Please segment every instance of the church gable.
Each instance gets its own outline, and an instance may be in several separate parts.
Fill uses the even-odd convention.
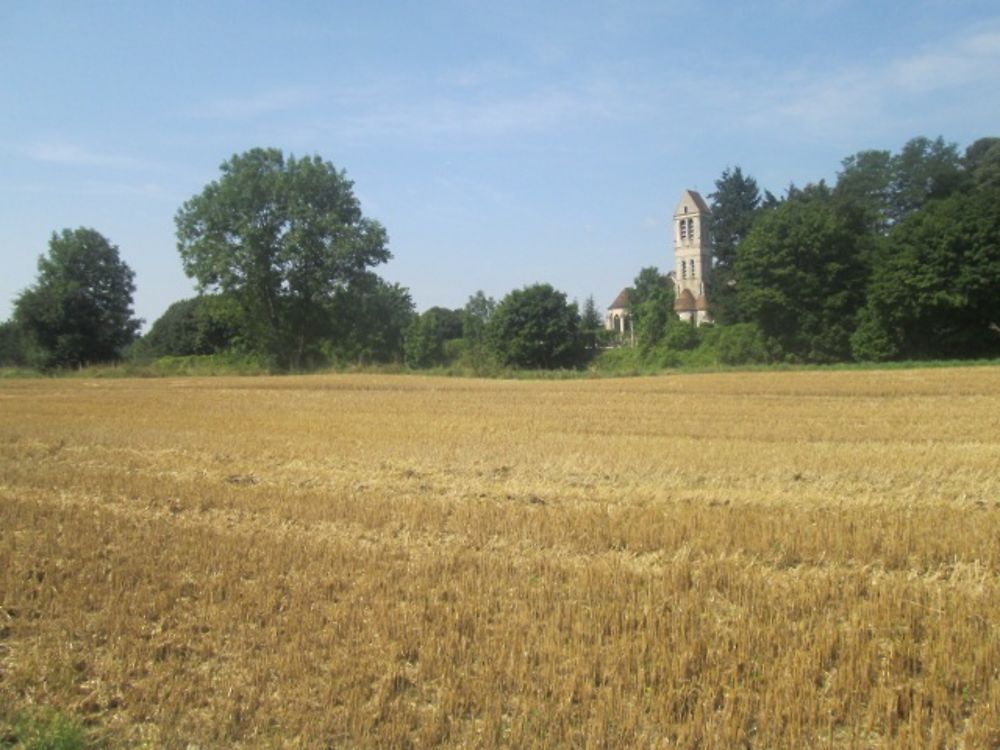
[[[710,213],[710,209],[698,191],[686,190],[683,193],[674,213],[675,218],[678,217],[691,214],[706,214]]]

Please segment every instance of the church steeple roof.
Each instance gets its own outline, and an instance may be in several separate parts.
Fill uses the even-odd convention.
[[[704,199],[697,191],[688,189],[683,192],[674,214],[676,216],[691,212],[706,213],[710,213],[710,209]],[[685,208],[694,209],[694,211],[686,211]]]

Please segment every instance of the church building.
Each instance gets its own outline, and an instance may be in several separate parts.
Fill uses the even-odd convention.
[[[697,325],[710,321],[706,286],[712,265],[712,250],[708,223],[710,211],[702,196],[697,191],[685,190],[673,216],[673,240],[675,263],[675,298],[674,310],[682,320],[692,321]]]
[[[693,190],[685,190],[673,214],[673,245],[675,270],[663,277],[664,282],[672,285],[675,292],[674,310],[681,319],[698,325],[711,322],[708,311],[707,279],[712,267],[712,254],[710,233],[708,224],[710,209],[700,194]],[[632,330],[628,307],[630,288],[626,288],[619,293],[608,309],[605,321],[606,329],[631,337]]]

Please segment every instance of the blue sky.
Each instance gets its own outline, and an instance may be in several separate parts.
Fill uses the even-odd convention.
[[[176,252],[173,217],[180,205],[217,177],[220,162],[253,146],[273,146],[298,155],[318,154],[348,172],[365,213],[386,225],[394,258],[378,272],[410,288],[418,308],[461,305],[479,288],[496,297],[535,281],[547,281],[581,302],[592,292],[602,308],[646,265],[672,268],[668,221],[683,188],[709,193],[724,167],[739,165],[771,191],[835,176],[842,158],[869,147],[896,150],[914,135],[942,136],[963,148],[976,138],[1000,135],[1000,5],[974,1],[787,0],[776,2],[413,2],[0,2],[0,320],[8,317],[15,294],[32,283],[52,231],[92,226],[116,244],[136,275],[135,311],[151,324],[172,301],[194,294]]]

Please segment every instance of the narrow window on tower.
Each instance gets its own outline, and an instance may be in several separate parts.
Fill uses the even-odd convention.
[[[687,231],[686,220],[682,219],[680,222],[680,238],[682,241],[686,239],[687,235]]]

